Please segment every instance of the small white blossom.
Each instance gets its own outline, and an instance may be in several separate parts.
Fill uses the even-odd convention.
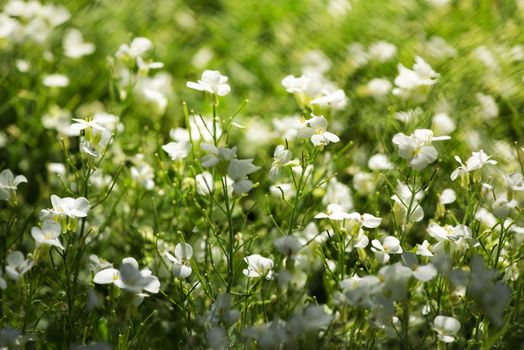
[[[27,178],[23,175],[18,175],[15,177],[13,173],[8,169],[4,169],[0,174],[0,200],[9,200],[16,191],[19,184],[23,183],[27,183]]]
[[[79,30],[75,29],[70,29],[65,35],[63,41],[64,55],[68,57],[76,59],[88,55],[92,54],[95,50],[95,46],[93,43],[85,42],[84,41],[82,34]]]
[[[42,81],[44,86],[51,87],[67,87],[69,84],[69,79],[67,76],[60,74],[52,74],[44,76]]]
[[[72,218],[81,218],[86,217],[90,209],[90,204],[88,200],[83,197],[76,198],[67,197],[61,198],[55,195],[51,195],[51,199],[52,209],[45,209],[41,211],[41,216],[45,217],[49,216],[53,217],[57,217],[66,216]]]
[[[214,95],[223,96],[227,95],[230,91],[230,87],[227,83],[229,77],[221,75],[219,71],[205,70],[202,75],[201,79],[196,82],[187,82],[186,85],[188,87],[200,91],[205,91],[209,93]]]
[[[455,341],[455,337],[460,329],[461,325],[459,321],[452,317],[443,316],[439,315],[434,318],[433,324],[433,329],[437,332],[437,336],[440,341],[447,343],[451,343]]]
[[[450,204],[456,201],[456,194],[454,190],[450,188],[448,188],[443,190],[439,197],[439,203],[443,205]]]
[[[392,236],[388,236],[383,239],[382,245],[377,239],[371,241],[372,247],[371,249],[374,253],[377,260],[382,264],[386,264],[390,259],[390,254],[401,254],[403,251],[399,241],[396,237]]]
[[[244,258],[244,261],[248,264],[247,268],[243,270],[243,274],[248,277],[264,277],[269,280],[273,278],[273,272],[272,267],[273,269],[274,264],[272,260],[261,256],[262,255],[254,254]]]
[[[184,279],[190,276],[192,272],[192,268],[189,262],[193,254],[193,250],[190,244],[184,243],[178,243],[175,248],[174,256],[167,251],[164,253],[169,260],[173,263],[172,269],[175,276],[179,277]]]
[[[32,268],[33,262],[29,259],[25,258],[22,252],[18,251],[15,251],[8,253],[6,259],[7,265],[5,268],[8,277],[14,280],[18,280],[27,272]]]
[[[114,284],[121,289],[143,296],[142,291],[144,290],[150,293],[159,293],[160,283],[157,277],[152,275],[152,272],[147,268],[139,270],[138,262],[132,257],[122,259],[122,264],[119,270],[113,268],[109,268],[102,270],[95,274],[94,278],[94,282],[98,284]]]
[[[382,220],[381,218],[373,216],[373,215],[366,213],[362,214],[355,212],[349,214],[348,219],[357,222],[358,225],[361,226],[368,228],[375,228],[379,226],[381,224]]]
[[[430,245],[428,241],[426,240],[424,240],[422,244],[417,244],[416,247],[417,248],[416,253],[417,255],[429,257],[433,256],[433,254],[430,249]]]
[[[398,66],[399,75],[396,77],[394,83],[398,87],[393,90],[393,94],[403,97],[408,97],[413,92],[421,88],[428,87],[435,84],[440,76],[440,75],[433,70],[422,58],[417,56],[415,59],[415,63],[412,70],[407,68],[400,63]]]
[[[64,248],[58,237],[59,237],[62,231],[61,225],[54,221],[49,220],[45,220],[43,223],[41,228],[37,227],[33,227],[31,231],[32,236],[35,240],[37,246],[44,245],[55,246],[61,249],[65,249]]]
[[[279,177],[281,172],[281,168],[290,165],[297,165],[296,162],[292,162],[292,152],[284,147],[283,145],[278,145],[275,150],[273,158],[274,160],[271,168],[269,173],[269,177],[271,180],[275,180]]]
[[[483,150],[477,152],[473,152],[471,157],[466,161],[466,164],[463,164],[461,159],[459,156],[455,156],[455,160],[461,165],[449,176],[453,182],[460,174],[466,174],[473,171],[480,169],[485,165],[489,164],[494,165],[498,162],[489,158],[492,158],[486,154]]]
[[[298,131],[298,136],[304,138],[310,138],[312,143],[316,147],[322,147],[329,144],[331,142],[335,143],[340,141],[339,137],[332,133],[327,131],[328,121],[322,116],[315,116],[313,115],[311,119],[305,121],[305,125],[300,129]]]
[[[331,220],[340,221],[353,218],[350,214],[345,212],[343,207],[341,205],[337,204],[329,204],[327,207],[327,211],[324,213],[320,213],[315,216],[315,219],[320,219],[327,218]]]
[[[421,170],[436,160],[438,156],[438,151],[432,145],[432,141],[449,140],[450,136],[442,136],[434,137],[432,131],[428,129],[416,129],[412,135],[408,136],[398,132],[393,138],[393,142],[398,148],[400,157],[409,160],[412,168],[416,170]]]
[[[378,153],[374,155],[369,158],[368,163],[368,167],[372,170],[390,170],[394,168],[393,164],[390,161],[387,155]]]

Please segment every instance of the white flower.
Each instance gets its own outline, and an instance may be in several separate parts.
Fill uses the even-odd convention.
[[[468,248],[468,246],[476,247],[480,244],[472,237],[472,231],[468,226],[460,224],[455,226],[447,225],[441,226],[433,222],[429,224],[427,231],[429,235],[439,242],[432,248],[433,252],[441,251],[447,242],[451,243],[450,249],[462,251]]]
[[[51,87],[67,87],[69,84],[69,79],[67,76],[60,74],[49,74],[51,75],[46,75],[44,76],[42,81],[44,86]]]
[[[323,93],[323,95],[318,97],[314,99],[309,103],[312,105],[316,105],[323,109],[340,110],[346,107],[348,100],[343,90],[339,89],[332,92],[327,92]]]
[[[172,160],[178,160],[186,158],[188,156],[191,146],[191,144],[187,142],[183,141],[178,141],[180,142],[171,142],[162,146],[162,149],[169,155]]]
[[[15,177],[13,173],[8,169],[4,169],[0,174],[0,200],[8,200],[12,197],[10,196],[15,193],[17,189],[17,186],[21,183],[27,183],[26,177],[22,175],[18,175]]]
[[[193,250],[190,244],[184,243],[178,243],[175,248],[174,256],[169,253],[170,252],[165,252],[166,257],[173,263],[172,269],[175,276],[179,277],[184,279],[190,276],[192,272],[191,266],[189,262],[193,254]]]
[[[444,113],[439,113],[432,117],[432,128],[435,133],[435,134],[439,135],[452,133],[456,128],[456,124],[455,122],[448,114]]]
[[[136,293],[141,294],[143,289],[144,290],[151,293],[158,293],[160,287],[160,283],[157,277],[152,275],[151,271],[148,269],[139,270],[138,262],[132,257],[122,259],[122,264],[119,270],[113,268],[109,268],[102,270],[95,274],[94,278],[94,282],[98,284],[114,284],[121,289],[127,290],[132,293]]]
[[[401,254],[403,251],[399,241],[396,237],[392,236],[388,236],[384,239],[382,244],[376,239],[371,241],[372,247],[371,249],[374,253],[377,260],[382,264],[384,264],[388,262],[390,258],[390,254]]]
[[[102,132],[107,130],[104,126],[100,125],[97,121],[93,119],[91,120],[87,120],[76,118],[71,119],[77,123],[73,123],[70,127],[70,131],[72,135],[79,135],[81,130],[86,130],[86,129],[94,131],[98,131]]]
[[[418,255],[429,257],[433,256],[433,254],[430,249],[430,245],[428,241],[426,240],[424,240],[422,244],[417,244],[416,247],[417,248],[416,253]]]
[[[504,176],[504,179],[508,188],[513,191],[524,191],[524,176],[520,173],[512,173],[512,174]]]
[[[507,216],[509,214],[510,210],[518,206],[518,202],[515,199],[509,200],[506,193],[500,195],[498,195],[496,200],[492,205],[492,209],[494,214],[499,218],[503,218]]]
[[[207,172],[202,173],[195,176],[196,188],[197,193],[203,196],[208,195],[213,191],[214,187],[213,178],[211,173]]]
[[[479,104],[477,111],[480,116],[485,120],[496,118],[499,114],[499,108],[494,97],[492,96],[481,93],[477,93],[476,98]]]
[[[422,58],[417,56],[414,63],[412,71],[401,64],[398,65],[399,75],[396,77],[394,82],[397,87],[393,90],[393,94],[403,97],[408,97],[412,91],[416,90],[421,87],[425,87],[433,85],[437,82],[440,75],[433,70]]]
[[[366,85],[365,88],[365,92],[370,96],[376,99],[380,99],[387,95],[390,91],[392,87],[392,85],[390,81],[386,79],[378,78],[373,78],[375,79],[371,79]]]
[[[420,265],[418,259],[416,255],[410,252],[406,252],[402,254],[402,259],[405,265],[406,265],[411,269],[413,277],[414,277],[418,280],[423,282],[427,282],[433,279],[438,273],[436,268],[432,264]]]
[[[273,273],[272,269],[274,265],[273,260],[260,256],[262,255],[254,254],[244,258],[244,261],[248,264],[247,268],[243,270],[243,274],[248,277],[264,277],[269,280],[273,278]]]
[[[433,329],[437,332],[437,336],[439,340],[446,343],[450,343],[454,342],[456,335],[460,329],[461,325],[459,321],[452,317],[443,316],[439,315],[435,317],[433,324]]]
[[[44,245],[56,246],[61,249],[65,249],[64,248],[58,237],[59,237],[62,231],[61,225],[54,221],[49,220],[45,220],[42,225],[42,228],[37,227],[33,227],[31,231],[32,236],[35,240],[37,246]]]
[[[389,170],[393,169],[393,165],[390,161],[387,155],[378,153],[374,155],[369,158],[368,163],[368,167],[372,170]]]
[[[292,152],[284,147],[283,145],[278,145],[275,149],[273,158],[274,160],[271,168],[269,174],[269,179],[273,180],[277,179],[280,175],[281,171],[281,167],[292,165],[297,165],[296,162],[291,162],[292,156]]]
[[[353,180],[353,185],[357,192],[364,195],[369,195],[374,193],[376,189],[378,179],[375,174],[367,172],[359,171],[354,175]]]
[[[247,192],[251,190],[253,183],[246,176],[258,170],[260,167],[256,166],[252,163],[253,159],[233,159],[229,162],[228,171],[228,176],[233,182],[232,186],[235,194],[242,194]]]
[[[203,157],[201,159],[202,166],[207,167],[213,167],[221,161],[229,162],[231,160],[236,156],[236,147],[231,148],[221,147],[217,147],[211,144],[201,143],[200,146],[207,154]]]
[[[51,195],[51,201],[53,208],[51,209],[45,209],[41,211],[41,216],[45,217],[49,216],[53,217],[58,216],[66,216],[72,218],[81,218],[86,217],[90,209],[90,204],[88,200],[84,197],[80,197],[75,199],[70,197],[61,198],[55,195]]]
[[[93,43],[85,42],[84,41],[82,34],[79,30],[75,29],[70,29],[65,35],[63,41],[64,55],[71,58],[79,58],[84,56],[89,55],[94,52],[95,46]]]
[[[345,212],[343,207],[341,205],[337,204],[329,204],[327,207],[327,211],[324,213],[320,213],[315,216],[315,219],[320,219],[327,218],[331,220],[340,221],[347,219],[351,219],[352,217],[350,214]]]
[[[315,116],[313,115],[311,119],[305,121],[305,125],[298,130],[298,136],[304,138],[310,138],[312,143],[316,147],[323,147],[331,142],[335,143],[340,141],[339,137],[332,133],[327,131],[328,121],[322,116]]]
[[[25,258],[22,252],[18,251],[13,251],[8,254],[6,258],[7,265],[5,268],[8,277],[14,280],[18,280],[27,272],[32,268],[33,264],[31,260]]]
[[[293,236],[285,236],[279,238],[274,241],[274,244],[278,251],[285,256],[290,256],[295,254],[300,250],[302,246],[297,238]]]
[[[149,39],[142,37],[138,37],[133,39],[130,45],[125,44],[121,45],[117,51],[115,56],[120,59],[130,59],[134,60],[138,57],[143,55],[146,52],[152,49],[153,45]]]
[[[155,186],[154,177],[154,169],[148,164],[144,162],[140,162],[137,166],[134,166],[130,168],[131,177],[141,186],[148,190],[152,190]],[[141,159],[141,157],[138,158]]]
[[[448,188],[443,190],[439,197],[439,203],[443,205],[450,204],[456,201],[456,194],[454,190],[450,188]]]
[[[461,238],[462,234],[462,231],[459,226],[463,226],[464,225],[453,226],[449,225],[441,226],[433,222],[429,224],[429,225],[427,230],[430,236],[434,238],[439,242],[445,240],[451,240],[455,241]]]
[[[414,122],[419,119],[423,113],[423,110],[419,107],[414,108],[416,109],[410,109],[406,111],[402,111],[396,112],[394,114],[394,118],[404,123],[409,124]]]
[[[201,79],[197,83],[193,82],[187,82],[186,86],[193,89],[201,91],[205,91],[219,96],[223,96],[227,95],[230,91],[230,86],[227,84],[228,78],[227,76],[222,76],[219,71],[205,70],[202,75]]]
[[[466,161],[466,164],[463,164],[461,159],[459,156],[455,156],[455,160],[461,165],[456,169],[453,172],[450,177],[453,182],[460,174],[465,174],[482,168],[484,165],[489,164],[494,165],[498,163],[494,160],[490,159],[491,157],[486,154],[483,150],[476,152],[472,152],[472,156]]]
[[[349,214],[348,219],[357,222],[359,226],[362,226],[368,228],[374,228],[378,227],[381,223],[382,219],[380,218],[367,213],[362,214],[362,215],[357,212],[354,212]]]
[[[449,140],[450,136],[442,136],[434,137],[432,131],[428,129],[416,129],[412,135],[408,136],[402,133],[397,133],[393,138],[393,142],[398,148],[400,157],[409,160],[412,168],[416,170],[421,170],[436,160],[438,156],[438,152],[432,145],[432,141]]]
[[[332,63],[326,55],[320,50],[311,50],[305,53],[301,61],[302,65],[302,70],[305,72],[315,72],[323,74],[327,72],[331,67]]]
[[[384,41],[379,41],[370,45],[368,51],[370,58],[375,60],[379,62],[385,62],[389,60],[395,56],[397,52],[397,48],[394,44]]]

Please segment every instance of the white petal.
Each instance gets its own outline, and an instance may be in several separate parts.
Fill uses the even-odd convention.
[[[98,284],[106,284],[113,283],[115,280],[119,278],[119,271],[113,268],[108,268],[110,269],[105,269],[95,274],[94,278],[94,282]]]

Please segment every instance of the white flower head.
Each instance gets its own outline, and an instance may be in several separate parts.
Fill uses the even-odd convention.
[[[229,77],[221,75],[219,71],[205,70],[202,75],[201,79],[196,82],[187,82],[186,85],[188,87],[200,91],[205,91],[209,93],[214,95],[223,96],[227,95],[230,91],[230,87],[227,83]]]
[[[424,256],[429,257],[433,256],[433,252],[432,254],[431,249],[429,242],[426,240],[424,240],[422,244],[417,244],[416,246],[417,250],[416,251],[416,255]]]
[[[18,175],[15,177],[13,173],[8,169],[4,169],[0,174],[0,200],[9,200],[16,191],[19,184],[23,183],[27,183],[26,177],[22,175]]]
[[[460,165],[457,169],[456,168],[450,176],[450,178],[453,182],[459,175],[474,171],[480,169],[485,165],[489,164],[494,165],[498,162],[489,158],[492,158],[486,154],[483,150],[481,150],[477,152],[472,152],[472,156],[466,161],[466,164],[464,164],[459,156],[455,156],[455,159]]]
[[[134,61],[138,57],[142,56],[145,53],[153,48],[153,43],[149,39],[142,37],[134,38],[130,44],[124,44],[120,46],[116,53],[116,57],[122,60],[130,60]]]
[[[248,277],[253,277],[257,278],[260,277],[264,277],[270,281],[273,277],[273,271],[272,269],[274,265],[273,261],[258,254],[254,254],[244,258],[244,261],[248,264],[247,268],[243,270],[243,274]]]
[[[440,75],[433,70],[422,58],[417,56],[415,59],[415,64],[413,65],[413,69],[409,69],[401,64],[398,65],[398,69],[399,73],[394,82],[397,87],[393,90],[393,94],[404,98],[408,97],[413,93],[422,88],[426,88],[436,83]]]
[[[314,99],[309,103],[313,106],[317,106],[321,108],[321,109],[340,110],[345,108],[348,102],[348,100],[343,90],[339,89],[332,92],[326,92],[322,95]]]
[[[54,217],[59,217],[64,216],[72,218],[81,218],[86,217],[90,209],[90,204],[88,200],[83,197],[76,198],[67,197],[61,198],[55,195],[51,195],[52,209],[45,209],[41,211],[41,216],[45,217],[49,216]]]
[[[206,196],[212,193],[214,186],[212,174],[208,172],[204,172],[195,176],[196,188],[197,193],[201,195],[202,196]]]
[[[172,160],[178,160],[183,159],[187,157],[191,148],[191,144],[188,142],[183,141],[179,141],[179,142],[174,141],[169,143],[162,146],[162,148],[169,156]]]
[[[439,197],[439,204],[443,205],[450,204],[456,201],[456,194],[454,190],[450,188],[448,188],[443,190]]]
[[[62,74],[50,74],[44,76],[42,81],[44,86],[51,87],[51,88],[56,87],[67,87],[69,84],[69,78],[66,76]]]
[[[329,204],[327,207],[327,211],[324,213],[320,213],[315,216],[315,219],[320,219],[327,218],[331,220],[338,221],[346,220],[347,219],[351,219],[352,217],[349,213],[345,212],[344,207],[338,204]]]
[[[6,258],[7,265],[5,268],[8,277],[14,280],[18,280],[27,272],[33,267],[33,263],[30,259],[26,259],[23,253],[19,251],[13,251],[6,255],[8,256]]]
[[[408,136],[402,133],[398,133],[394,136],[392,141],[398,148],[400,157],[401,157],[410,161],[410,166],[416,170],[421,170],[436,160],[438,156],[438,151],[432,145],[433,141],[449,140],[450,136],[442,136],[434,137],[432,131],[428,129],[418,129],[414,131],[412,135]]]
[[[369,46],[368,52],[371,59],[375,60],[379,62],[385,62],[393,58],[397,53],[397,48],[394,44],[384,41],[377,41]]]
[[[258,170],[260,167],[256,166],[252,163],[253,159],[232,159],[229,163],[228,170],[228,176],[233,182],[232,186],[234,193],[238,194],[242,194],[250,191],[253,186],[253,183],[246,176]]]
[[[165,252],[166,257],[173,263],[172,269],[175,276],[179,277],[184,279],[190,276],[192,272],[192,268],[189,262],[193,254],[192,246],[186,243],[178,243],[175,248],[174,256],[169,253],[170,252]]]
[[[274,244],[278,251],[285,256],[290,256],[295,254],[300,250],[302,246],[297,238],[293,236],[285,236],[279,238],[274,241]]]
[[[321,116],[315,116],[313,115],[311,119],[305,121],[304,126],[298,130],[298,136],[304,138],[310,138],[313,145],[316,147],[322,148],[323,147],[331,142],[335,143],[340,141],[339,137],[332,133],[327,131],[328,123],[325,117]]]
[[[456,319],[452,317],[442,316],[444,315],[439,315],[434,318],[433,324],[433,329],[437,332],[437,336],[439,340],[446,343],[450,343],[454,342],[456,334],[458,333],[461,327],[460,322]]]
[[[102,270],[95,274],[94,278],[94,282],[98,284],[114,284],[119,288],[143,297],[142,291],[144,290],[154,294],[159,292],[160,286],[160,282],[157,277],[152,275],[151,271],[148,269],[139,270],[138,262],[132,257],[122,259],[122,264],[119,270],[113,268],[109,268]]]
[[[75,29],[70,29],[65,35],[63,41],[64,55],[68,57],[76,59],[88,55],[92,54],[95,50],[95,46],[93,43],[85,42],[84,41],[82,34],[79,30]]]
[[[298,165],[297,162],[292,161],[292,152],[288,149],[287,149],[282,145],[278,145],[275,149],[273,159],[273,163],[269,173],[270,180],[276,180],[280,175],[282,167],[293,165]]]
[[[396,237],[392,236],[386,236],[381,244],[377,239],[371,241],[372,246],[371,250],[373,251],[377,260],[382,264],[386,264],[390,259],[390,254],[402,254],[403,250],[400,244],[400,242]]]
[[[357,212],[352,212],[354,213],[350,213],[348,219],[353,221],[355,222],[360,226],[362,226],[368,228],[375,228],[379,226],[381,224],[382,220],[381,218],[373,216],[373,215],[367,213],[361,214]]]
[[[394,168],[393,164],[390,161],[387,155],[379,153],[370,157],[368,161],[368,167],[372,170],[390,170]]]
[[[31,231],[32,236],[35,240],[37,246],[43,245],[56,246],[57,248],[64,249],[62,244],[59,239],[62,229],[60,224],[54,221],[49,220],[45,220],[43,223],[41,228],[37,227],[33,227]]]

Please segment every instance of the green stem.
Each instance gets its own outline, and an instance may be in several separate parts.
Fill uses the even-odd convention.
[[[232,287],[234,275],[234,234],[232,218],[232,207],[230,206],[230,202],[228,193],[227,188],[226,178],[223,176],[221,180],[222,184],[222,188],[225,199],[225,206],[228,223],[229,240],[228,243],[228,272],[227,287],[226,291],[229,293]]]

